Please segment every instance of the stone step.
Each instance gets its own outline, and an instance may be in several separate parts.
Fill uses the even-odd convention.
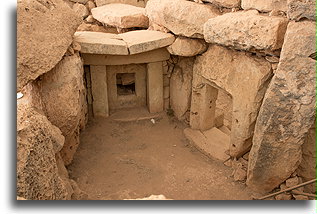
[[[202,132],[198,130],[194,130],[189,128],[184,129],[184,133],[187,139],[191,141],[196,147],[204,153],[211,157],[219,160],[224,161],[230,158],[231,157],[225,153],[229,150],[230,141],[230,137],[218,129],[219,128],[214,127],[214,128]]]
[[[145,8],[138,7],[126,4],[114,3],[112,4],[107,4],[103,6],[94,8],[91,11],[94,18],[103,24],[117,27],[122,28],[142,27],[146,28],[148,27],[149,21],[147,16],[145,16]]]

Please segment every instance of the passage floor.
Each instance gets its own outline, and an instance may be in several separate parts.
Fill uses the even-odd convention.
[[[120,121],[120,111],[107,118],[96,118],[90,121],[81,135],[81,143],[72,163],[68,168],[71,178],[77,181],[80,188],[88,193],[90,200],[117,200],[139,198],[162,194],[167,198],[177,200],[251,200],[251,193],[243,183],[234,182],[231,175],[234,170],[224,165],[221,161],[209,159],[188,143],[182,131],[187,127],[180,122],[164,113],[157,115],[149,115],[155,117],[155,124],[146,116],[136,116],[145,110],[136,110],[122,111],[125,119]]]

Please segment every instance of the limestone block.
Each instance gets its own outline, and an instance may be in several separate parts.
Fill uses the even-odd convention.
[[[60,145],[59,150],[64,143],[64,138],[60,130],[56,126],[52,125],[46,117],[40,113],[33,107],[27,107],[24,102],[25,97],[24,97],[17,101],[17,196],[22,197],[28,200],[64,200],[69,198],[70,191],[68,192],[67,186],[61,178],[59,174],[55,157],[56,149],[54,149],[54,145]]]
[[[197,55],[202,53],[207,50],[207,45],[205,41],[204,40],[196,39],[192,39],[184,37],[177,37],[173,44],[169,46],[168,46],[167,50],[173,55],[183,56],[187,56],[188,57]]]
[[[269,12],[273,10],[277,10],[286,12],[287,10],[287,0],[247,0],[241,0],[241,7],[245,10],[251,9],[255,9],[262,12]]]
[[[209,43],[214,43],[226,46],[231,46],[237,49],[246,50],[254,49],[261,50],[276,50],[282,47],[284,36],[288,22],[286,18],[278,17],[272,17],[260,15],[256,10],[246,11],[229,13],[210,19],[204,24],[204,38]]]
[[[314,0],[304,0],[306,1],[298,0],[287,0],[288,8],[287,14],[288,18],[292,19],[293,20],[298,21],[304,18],[306,18],[312,20],[316,20],[316,1]]]
[[[139,107],[146,106],[146,64],[131,64],[129,65],[125,65],[107,66],[107,82],[108,94],[109,110],[124,108],[135,107]],[[119,95],[117,91],[117,79],[116,75],[121,73],[129,74],[133,74],[135,85],[135,94]],[[123,84],[124,80],[121,79]],[[104,90],[106,89],[101,89]]]
[[[229,148],[230,139],[229,136],[228,136],[218,129],[214,127],[215,128],[202,132],[198,130],[194,130],[189,128],[184,129],[184,134],[186,137],[188,139],[200,150],[204,153],[211,157],[219,160],[224,161],[230,158],[226,153],[226,152]]]
[[[272,190],[289,177],[296,170],[300,163],[302,156],[302,146],[308,132],[315,120],[316,112],[315,96],[316,90],[315,80],[316,76],[315,71],[316,62],[314,57],[315,53],[315,22],[307,21],[301,22],[291,22],[288,26],[278,68],[267,91],[256,122],[252,148],[250,152],[247,184],[252,188],[267,192]]]
[[[304,143],[302,146],[302,159],[300,164],[297,170],[299,176],[302,177],[304,182],[307,181],[314,179],[316,176],[316,131],[315,122],[314,122],[307,135]],[[308,192],[313,193],[316,191],[316,184],[312,184],[310,185],[305,186],[304,192]]]
[[[170,55],[166,48],[159,48],[161,49],[157,49],[150,51],[137,54],[129,55],[112,55],[90,54],[82,54],[82,58],[84,59],[84,63],[86,64],[93,65],[119,65],[134,64],[145,63],[158,62],[170,59]]]
[[[175,67],[170,79],[170,101],[171,107],[174,111],[174,115],[180,120],[184,119],[183,117],[187,110],[189,110],[191,101],[191,93],[193,73],[194,57],[189,57],[191,58],[180,58],[179,62],[178,63]]]
[[[240,6],[240,4],[241,0],[204,0],[205,2],[209,2],[218,6],[224,7],[227,8],[235,8]]]
[[[160,26],[162,26],[168,29],[175,34],[178,35],[195,38],[203,38],[203,24],[209,19],[217,16],[221,13],[211,5],[202,4],[198,4],[194,2],[183,0],[172,0],[174,1],[166,0],[149,0],[146,6],[146,13],[150,21]]]
[[[89,11],[83,4],[77,3],[75,4],[74,4],[72,8],[76,13],[77,14],[83,19],[84,19],[89,15]]]
[[[147,105],[150,113],[155,113],[163,111],[164,104],[163,95],[163,66],[162,62],[155,62],[153,63],[148,63],[147,66]]]
[[[140,7],[136,7],[131,5],[125,4],[108,4],[106,5],[94,8],[91,11],[94,18],[100,22],[106,25],[115,26],[115,27],[124,28],[140,27],[147,28],[148,26],[148,19],[146,15],[145,17],[145,9]]]
[[[115,3],[119,3],[131,5],[139,7],[145,7],[147,0],[95,0],[97,7],[98,7],[108,4]]]
[[[160,32],[159,31],[143,30],[138,30],[136,31],[131,31],[126,33],[120,34],[119,33],[120,38],[121,38],[127,43],[130,55],[149,51],[160,48],[165,47],[173,43],[175,39],[175,38],[172,34]]]
[[[85,5],[89,11],[90,11],[97,6],[95,5],[94,1],[90,0],[91,1],[87,1],[87,3]]]
[[[63,154],[67,154],[70,158],[64,159],[65,164],[68,165],[71,161],[77,149],[78,145],[70,146],[72,137],[79,127],[83,129],[85,125],[87,112],[86,93],[83,77],[84,72],[83,69],[83,63],[80,57],[76,55],[65,57],[56,67],[49,72],[43,75],[40,82],[41,86],[41,95],[45,113],[50,121],[61,130],[66,139],[62,154],[63,158],[67,156]]]
[[[66,4],[61,0],[53,0],[49,1],[43,5],[40,1],[34,0],[26,1],[18,0],[17,5],[17,91],[20,91],[29,81],[34,80],[39,76],[49,71],[60,61],[72,42],[72,37],[81,21],[80,17],[76,15],[74,11]]]
[[[215,45],[211,45],[205,53],[200,56],[196,57],[194,68],[194,74],[192,98],[191,113],[191,126],[196,128],[203,127],[214,127],[208,119],[211,115],[204,115],[206,111],[201,109],[205,100],[200,97],[205,96],[203,91],[207,87],[211,87],[215,90],[220,89],[231,95],[232,99],[232,117],[231,138],[230,155],[236,157],[243,155],[250,149],[254,128],[254,124],[269,80],[272,75],[271,65],[263,58],[253,57],[244,52],[239,52]],[[217,96],[207,95],[210,105],[203,109],[210,110],[209,106],[215,109]],[[201,78],[208,80],[204,82]],[[213,93],[211,88],[209,94]]]
[[[81,46],[81,53],[100,54],[122,55],[127,55],[129,54],[128,49],[126,44],[118,35],[114,34],[98,32],[80,31],[81,32],[76,32],[74,37],[74,41],[78,42]]]
[[[98,116],[107,117],[109,116],[108,95],[107,90],[107,83],[106,66],[95,66],[91,65],[90,67],[91,75],[91,80],[92,88],[91,88],[93,99],[93,110],[94,116]]]

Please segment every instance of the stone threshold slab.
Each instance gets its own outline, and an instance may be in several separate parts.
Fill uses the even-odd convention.
[[[229,149],[230,143],[230,136],[229,136],[217,128],[215,127],[205,131],[195,130],[188,128],[184,129],[184,134],[188,140],[192,143],[193,143],[196,148],[204,153],[208,156],[219,160],[224,161],[228,160],[230,157],[227,153]]]

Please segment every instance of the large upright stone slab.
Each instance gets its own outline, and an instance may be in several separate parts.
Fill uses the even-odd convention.
[[[254,129],[254,125],[268,82],[272,74],[271,65],[263,58],[253,57],[246,53],[232,50],[216,45],[212,45],[205,53],[197,57],[195,63],[193,73],[193,83],[190,125],[194,128],[202,129],[201,127],[211,128],[213,125],[208,118],[212,117],[211,110],[215,111],[217,95],[215,91],[219,88],[225,91],[231,95],[233,100],[232,107],[232,119],[231,136],[230,155],[234,157],[238,157],[242,155],[250,149]],[[203,98],[208,98],[207,100]]]
[[[179,58],[179,60],[174,69],[170,79],[170,104],[175,116],[180,120],[184,119],[185,113],[190,109],[191,97],[192,85],[193,71],[193,67],[195,58],[193,57],[181,57],[183,58]]]
[[[72,42],[72,37],[82,20],[70,7],[61,0],[53,0],[45,2],[38,0],[32,0],[28,1],[18,0],[17,5],[17,90],[20,91],[29,81],[34,80],[39,76],[49,71],[60,61]]]
[[[253,10],[240,12],[229,13],[210,19],[204,24],[204,38],[209,43],[214,43],[226,46],[231,46],[237,49],[246,50],[254,49],[261,50],[268,50],[273,51],[281,48],[283,43],[284,36],[288,21],[287,19],[280,17],[272,17],[260,15],[257,11]]]
[[[86,90],[84,84],[84,74],[83,63],[79,55],[73,55],[64,57],[52,70],[42,76],[40,83],[41,85],[41,95],[45,114],[53,125],[57,126],[62,132],[65,137],[65,143],[61,152],[62,157],[65,164],[66,165],[70,164],[79,144],[79,129],[83,130],[86,122],[87,117]]]
[[[126,33],[120,34],[119,35],[127,44],[129,50],[129,54],[135,54],[149,51],[160,48],[165,47],[173,43],[175,39],[173,35],[168,33],[158,32],[160,31],[143,30],[139,30],[137,31],[131,31]]]
[[[145,9],[140,7],[136,7],[131,5],[125,4],[108,4],[103,6],[94,8],[91,10],[92,14],[93,17],[100,22],[106,25],[115,26],[115,27],[124,28],[140,27],[147,28],[148,26],[148,17],[145,16]]]
[[[289,0],[287,1],[288,5],[288,9],[287,14],[289,18],[293,20],[298,21],[305,18],[312,20],[316,20],[316,1],[314,0],[304,0],[306,1],[300,0]]]
[[[150,113],[155,113],[163,111],[164,100],[163,99],[163,66],[162,62],[155,62],[153,63],[148,63],[147,66],[147,105]]]
[[[220,12],[212,6],[203,4],[197,4],[197,3],[185,0],[172,0],[174,1],[166,0],[149,0],[146,6],[146,13],[150,20],[152,22],[158,25],[166,28],[173,32],[174,34],[188,37],[199,38],[203,38],[203,25],[207,20],[216,16],[220,14]]]
[[[74,41],[78,42],[81,46],[81,50],[80,51],[81,53],[98,54],[121,55],[128,55],[129,53],[126,43],[116,34],[98,32],[82,31],[80,32],[76,32],[75,34]]]
[[[252,9],[256,9],[262,12],[268,12],[273,10],[277,10],[286,12],[287,10],[287,0],[241,0],[241,7],[245,10]]]
[[[316,114],[315,110],[316,76],[315,71],[316,61],[315,57],[316,53],[315,46],[315,22],[304,21],[302,22],[291,22],[288,26],[278,68],[267,91],[256,122],[252,148],[249,157],[248,175],[247,184],[254,189],[267,192],[272,190],[289,177],[296,169],[300,163],[302,154],[301,147],[309,130],[314,122]]]
[[[91,87],[93,99],[93,110],[94,116],[97,116],[108,117],[109,115],[108,94],[107,89],[107,79],[106,66],[94,66],[90,65],[92,89]]]

